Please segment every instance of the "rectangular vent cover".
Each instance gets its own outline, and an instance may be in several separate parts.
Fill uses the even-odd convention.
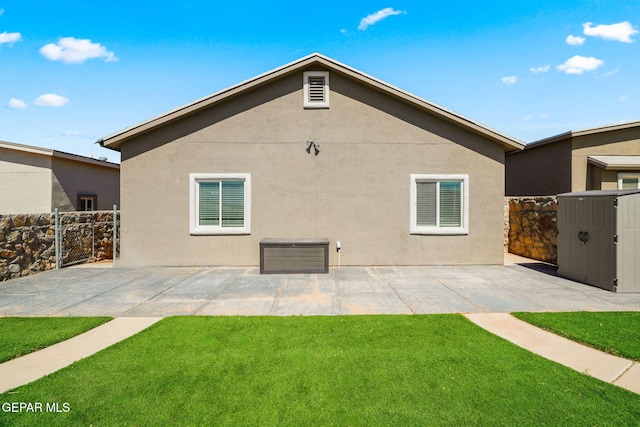
[[[309,102],[325,102],[325,78],[322,76],[310,76],[308,81],[309,83]]]
[[[303,73],[303,82],[304,108],[311,109],[324,109],[329,108],[330,100],[330,92],[329,71],[307,71]]]

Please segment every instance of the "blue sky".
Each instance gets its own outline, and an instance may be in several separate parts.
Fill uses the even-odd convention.
[[[255,2],[247,1],[225,2],[190,0],[180,2],[122,1],[92,2],[0,0],[0,140],[52,148],[62,151],[119,161],[119,153],[98,147],[95,140],[316,51],[527,143],[567,131],[640,119],[640,3],[636,0],[546,1],[393,1]]]

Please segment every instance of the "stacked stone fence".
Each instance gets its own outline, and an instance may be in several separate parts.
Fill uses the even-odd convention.
[[[32,274],[56,268],[56,247],[55,242],[56,226],[54,212],[43,214],[24,214],[0,215],[0,281]],[[61,247],[60,261],[64,264],[68,257],[72,247],[76,252],[80,244],[80,250],[87,254],[85,262],[94,262],[113,258],[114,254],[113,240],[113,211],[94,211],[90,212],[65,212],[62,220]],[[74,228],[86,230],[79,239],[71,239],[65,233],[75,232]],[[116,254],[120,246],[116,242]],[[92,224],[88,226],[80,227],[81,224]]]
[[[529,258],[550,263],[557,264],[557,199],[553,196],[546,197],[509,197],[505,199],[505,251]]]

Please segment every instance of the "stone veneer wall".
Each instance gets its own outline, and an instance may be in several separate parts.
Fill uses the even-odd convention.
[[[51,213],[44,214],[24,214],[0,215],[0,281],[23,276],[55,268],[55,214]],[[64,213],[65,217],[64,221],[65,225],[72,223],[80,224],[94,222],[94,256],[85,262],[92,262],[113,258],[113,212],[109,211],[101,212],[82,212]],[[87,253],[91,253],[91,237],[82,241],[83,248]]]
[[[505,199],[505,251],[526,257],[550,263],[557,264],[557,199],[553,196],[546,197],[509,197]]]

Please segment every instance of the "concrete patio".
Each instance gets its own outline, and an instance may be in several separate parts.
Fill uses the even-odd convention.
[[[111,268],[111,264],[81,266],[45,272],[0,283],[0,316],[79,316],[148,317],[176,315],[318,315],[383,314],[482,313],[501,313],[519,311],[640,311],[640,294],[616,294],[556,276],[554,267],[508,254],[504,266],[403,266],[337,267],[324,274],[260,275],[257,268],[193,267],[131,268]]]

